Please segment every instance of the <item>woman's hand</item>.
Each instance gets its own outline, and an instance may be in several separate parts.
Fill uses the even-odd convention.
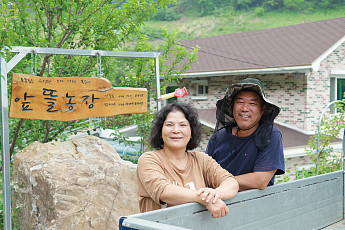
[[[214,189],[210,188],[202,188],[197,191],[197,195],[201,197],[201,199],[207,203],[207,204],[211,202],[211,200],[214,205],[218,200],[221,200],[221,193],[218,191]]]
[[[214,202],[210,202],[206,207],[211,213],[212,214],[212,218],[218,218],[226,216],[229,212],[229,210],[226,204],[220,199],[218,199],[217,202],[213,203]]]

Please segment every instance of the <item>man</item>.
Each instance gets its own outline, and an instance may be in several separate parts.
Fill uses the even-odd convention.
[[[251,189],[265,189],[266,187],[274,184],[274,175],[285,174],[284,156],[282,142],[282,136],[279,130],[273,125],[273,121],[280,112],[280,108],[267,100],[265,96],[262,84],[258,79],[248,78],[239,83],[230,85],[227,90],[224,98],[217,102],[217,123],[215,132],[209,141],[206,151],[213,158],[224,168],[234,175],[238,182],[240,187],[240,191]]]

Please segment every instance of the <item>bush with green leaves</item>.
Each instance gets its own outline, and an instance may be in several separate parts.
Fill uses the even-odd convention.
[[[151,19],[159,21],[173,21],[177,20],[181,18],[181,14],[177,14],[174,10],[175,9],[169,8],[165,8],[167,9],[161,9],[157,11],[157,12]]]
[[[315,9],[323,9],[334,8],[338,5],[343,4],[343,0],[234,0],[230,1],[226,0],[181,0],[173,6],[169,6],[177,13],[188,12],[188,14],[197,15],[212,15],[220,9],[225,8],[233,8],[236,10],[247,10],[251,9],[262,8],[266,11],[283,10],[288,10],[304,12]]]
[[[304,170],[300,171],[296,170],[296,179],[308,177],[316,175],[316,165],[318,168],[318,174],[323,174],[340,170],[341,166],[341,150],[337,150],[332,147],[331,142],[337,138],[342,138],[344,133],[345,124],[345,120],[344,107],[341,103],[336,103],[334,108],[337,112],[337,113],[324,116],[321,122],[320,131],[319,136],[317,133],[309,139],[309,148],[306,149],[307,153],[311,158],[312,162],[315,166],[314,166],[309,170]],[[318,135],[320,140],[318,142]]]

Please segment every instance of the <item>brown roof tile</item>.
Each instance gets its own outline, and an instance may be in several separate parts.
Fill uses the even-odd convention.
[[[230,34],[213,37],[182,41],[181,44],[187,47],[200,46],[199,55],[199,63],[195,63],[188,72],[206,72],[219,71],[240,70],[264,68],[298,66],[309,65],[338,41],[345,36],[345,17],[333,19],[268,29]]]

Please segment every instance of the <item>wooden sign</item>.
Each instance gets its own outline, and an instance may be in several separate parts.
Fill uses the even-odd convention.
[[[112,87],[111,83],[106,78],[84,77],[56,77],[50,78],[14,73],[12,80],[12,92],[10,110],[10,117],[15,118],[22,118],[48,120],[56,120],[63,121],[74,120],[91,117],[101,117],[122,114],[147,113],[147,90],[143,88]]]

